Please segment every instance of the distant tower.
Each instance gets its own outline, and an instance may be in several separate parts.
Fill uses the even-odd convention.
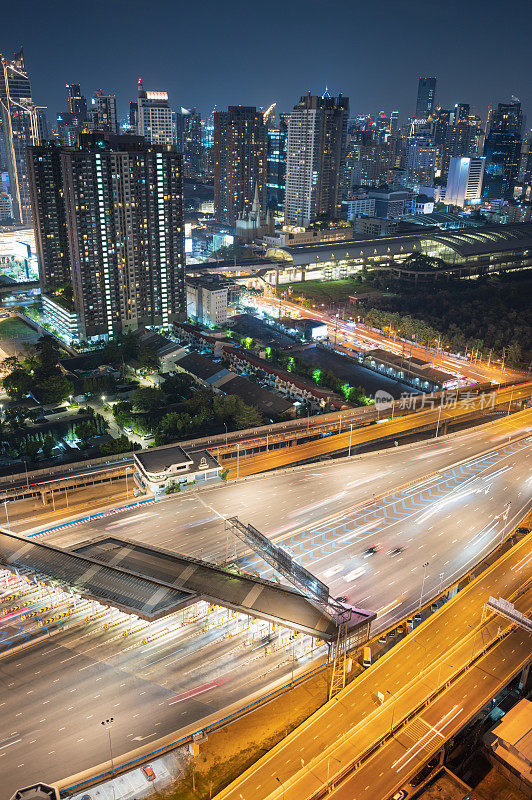
[[[517,183],[521,153],[523,118],[520,101],[514,99],[509,103],[499,103],[497,109],[491,113],[490,129],[485,139],[483,154],[486,158],[482,196],[485,200],[500,199],[512,200],[514,195],[514,188]]]
[[[437,79],[434,77],[419,77],[416,110],[416,117],[421,118],[426,118],[432,115],[435,105],[436,85]]]
[[[136,104],[136,132],[147,139],[151,144],[176,144],[177,137],[175,113],[170,109],[168,93],[163,91],[144,90],[142,80],[138,80],[138,98]]]
[[[9,190],[12,200],[13,215],[16,221],[26,225],[31,223],[31,207],[28,183],[26,160],[26,146],[39,144],[47,135],[44,107],[35,106],[32,100],[30,82],[24,63],[22,47],[10,61],[0,55],[0,104],[3,145],[9,178]]]

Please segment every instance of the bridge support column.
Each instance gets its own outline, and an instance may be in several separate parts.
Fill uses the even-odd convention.
[[[519,689],[521,692],[526,694],[530,683],[532,682],[530,674],[530,663],[522,670],[519,682]]]
[[[455,596],[458,592],[458,585],[456,585],[448,591],[448,598],[449,600]]]

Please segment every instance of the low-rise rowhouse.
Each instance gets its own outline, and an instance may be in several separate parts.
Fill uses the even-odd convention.
[[[278,394],[248,380],[223,366],[221,362],[213,360],[203,355],[192,352],[185,355],[175,362],[174,367],[175,371],[188,373],[197,383],[206,387],[217,393],[238,396],[246,403],[254,407],[269,420],[288,416],[294,417],[297,411],[297,407],[293,401],[286,399]]]
[[[224,345],[223,351],[225,356],[229,358],[232,367],[240,371],[257,374],[260,378],[262,383],[276,389],[295,401],[300,403],[304,402],[309,404],[312,408],[336,410],[347,407],[347,404],[335,396],[333,392],[325,388],[319,388],[314,384],[287,371],[273,366],[263,359],[257,357],[247,351]]]
[[[515,786],[529,798],[532,798],[532,704],[528,699],[523,699],[509,710],[497,726],[484,736],[484,742],[491,762],[497,771],[505,775],[510,781]]]
[[[434,368],[431,364],[415,357],[404,357],[380,348],[376,348],[365,353],[363,359],[363,364],[371,369],[386,375],[386,376],[410,385],[424,392],[438,391],[442,389],[451,388],[459,383],[456,376]]]
[[[173,444],[160,447],[134,452],[134,461],[136,469],[135,477],[140,486],[149,489],[152,493],[157,494],[164,492],[167,487],[180,484],[203,483],[212,480],[220,479],[222,468],[218,461],[206,450],[188,452],[179,445]]]
[[[314,409],[326,409],[337,410],[347,406],[329,390],[317,387],[315,384],[293,375],[287,371],[273,366],[266,361],[245,350],[236,347],[211,334],[205,334],[192,326],[185,323],[174,324],[174,331],[193,346],[201,348],[207,348],[220,356],[228,357],[232,369],[238,373],[257,374],[261,381],[261,385],[268,387],[281,393],[295,403],[307,403]]]

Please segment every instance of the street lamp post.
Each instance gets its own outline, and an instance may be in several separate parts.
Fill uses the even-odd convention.
[[[422,601],[424,588],[426,577],[427,567],[429,566],[429,562],[424,562],[423,567],[424,570],[422,583],[419,602],[418,614],[421,614]]]
[[[4,502],[6,518],[7,526],[9,529],[10,525],[7,508],[7,498]]]
[[[225,432],[226,434],[226,438],[225,443],[227,447],[228,441],[228,430],[227,425],[224,421]]]
[[[443,400],[440,396],[440,403],[436,431],[435,438],[438,438],[440,422],[441,418],[441,413],[443,404]]]
[[[349,445],[349,449],[348,454],[350,458],[351,455],[352,439],[353,427],[353,423],[351,423],[350,426],[350,432]]]
[[[101,721],[101,725],[107,730],[108,734],[109,748],[111,768],[111,773],[114,774],[114,767],[112,750],[111,733],[111,728],[114,718],[110,717],[111,718]]]
[[[237,473],[236,477],[238,481],[239,475],[239,456],[240,444],[241,443],[237,442]]]

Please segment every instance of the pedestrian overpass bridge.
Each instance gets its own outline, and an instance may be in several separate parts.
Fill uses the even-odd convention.
[[[347,626],[350,639],[362,642],[367,640],[374,613],[339,604],[331,598],[320,600],[287,586],[239,572],[233,567],[214,565],[204,561],[143,544],[110,536],[101,537],[80,544],[70,551],[0,529],[0,565],[15,571],[27,572],[58,582],[86,597],[149,621],[159,619],[201,601],[228,608],[249,616],[264,619],[332,643],[337,639],[340,626]]]

